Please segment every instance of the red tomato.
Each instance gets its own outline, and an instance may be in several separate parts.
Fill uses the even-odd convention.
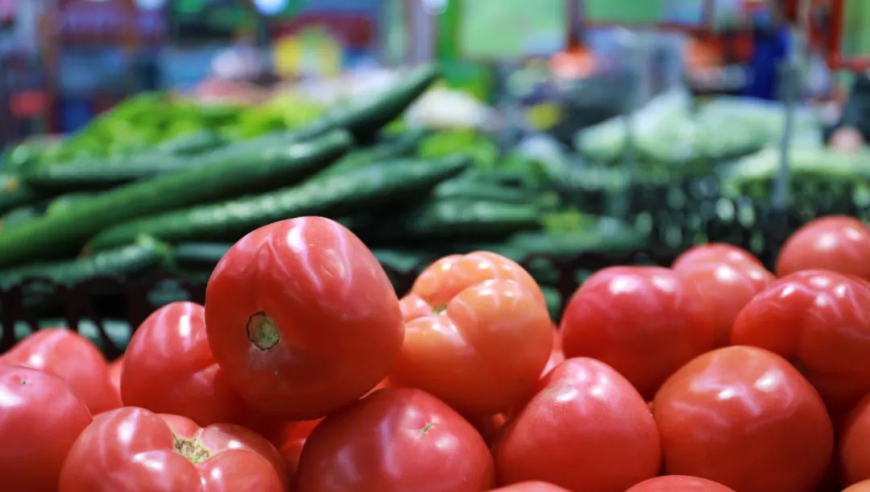
[[[683,279],[694,284],[704,297],[706,305],[715,324],[715,336],[714,347],[718,348],[729,345],[733,324],[741,309],[756,295],[772,283],[775,279],[774,275],[759,265],[750,262],[738,263],[711,260],[707,262],[701,262],[688,266],[677,272]]]
[[[711,243],[693,247],[688,250],[678,257],[672,266],[673,269],[680,272],[688,268],[711,261],[718,262],[723,262],[738,266],[753,265],[763,268],[762,264],[757,258],[747,251],[735,246],[729,244],[715,243]]]
[[[693,285],[683,280],[671,270],[657,267],[612,267],[601,270],[587,279],[571,298],[562,319],[563,348],[566,357],[591,357],[609,364],[627,378],[645,398],[650,399],[667,377],[692,358],[711,349],[713,345],[713,321],[706,309],[701,295]]]
[[[665,473],[700,477],[715,481],[742,492],[809,492],[822,480],[831,457],[833,446],[833,426],[819,395],[794,367],[778,355],[753,347],[726,347],[700,356],[676,372],[661,388],[654,400],[654,416],[661,434]]]
[[[870,319],[867,315],[865,306],[870,305],[870,289],[861,282],[837,273],[822,271],[803,271],[782,278],[754,298],[741,312],[735,322],[732,334],[732,344],[760,347],[774,352],[799,365],[808,379],[815,385],[834,415],[849,410],[870,388]]]
[[[242,399],[231,386],[224,371],[215,363],[208,341],[205,324],[204,309],[201,305],[190,302],[176,302],[157,309],[143,322],[130,340],[125,357],[125,370],[121,382],[122,397],[125,405],[145,408],[154,412],[184,416],[203,426],[219,423],[244,423],[248,411]]]
[[[513,261],[492,253],[480,252],[462,256],[449,256],[438,261],[423,272],[413,286],[411,293],[429,305],[428,316],[413,318],[406,312],[406,333],[401,355],[390,377],[392,384],[422,389],[434,395],[465,415],[490,415],[505,411],[530,391],[545,367],[553,345],[552,324],[539,287],[526,271]]]
[[[870,440],[870,393],[860,401],[850,415],[840,435],[839,452],[841,462],[843,483],[850,485],[866,480],[870,480],[870,454],[867,449],[867,444]]]
[[[858,219],[844,216],[828,216],[809,222],[792,234],[780,251],[776,267],[777,276],[782,277],[798,271],[822,269],[855,276],[870,280],[870,229]]]
[[[544,482],[536,481],[528,481],[494,489],[493,492],[570,492],[568,490],[558,486]]]
[[[843,490],[843,492],[870,492],[870,480],[867,480],[854,484]]]
[[[121,401],[120,384],[123,367],[123,356],[118,358],[109,364],[108,369],[109,379],[113,389],[116,392],[118,400]]]
[[[61,468],[69,450],[78,436],[91,422],[91,415],[85,405],[76,396],[65,382],[55,376],[25,367],[0,364],[0,451],[0,474],[3,492],[56,492]]]
[[[630,488],[625,492],[735,492],[730,488],[707,479],[688,476],[672,475],[653,478],[640,483]]]
[[[295,423],[287,426],[284,433],[274,442],[277,446],[278,451],[285,464],[291,484],[295,483],[298,470],[299,461],[305,442],[313,430],[323,419],[308,421]]]
[[[391,388],[377,392],[329,416],[314,429],[304,446],[298,468],[298,492],[390,492],[423,490],[461,492],[478,492],[487,490],[493,485],[493,462],[488,448],[476,430],[458,414],[438,399],[420,390],[399,388]]]
[[[219,424],[202,428],[184,417],[156,414],[142,408],[124,407],[97,416],[78,438],[70,451],[61,471],[59,492],[117,492],[162,491],[209,492],[285,492],[289,490],[284,464],[277,452],[263,437],[245,428],[230,424]]]
[[[632,485],[657,475],[661,464],[661,445],[655,423],[646,403],[627,380],[606,364],[586,357],[566,360],[545,377],[537,394],[515,418],[510,421],[499,441],[495,454],[497,475],[499,484],[509,484],[532,480],[542,480],[573,490],[592,490],[600,492],[621,492]]]
[[[236,243],[217,265],[207,285],[205,315],[209,341],[214,357],[240,395],[254,408],[281,418],[303,420],[321,417],[363,396],[385,377],[399,355],[404,335],[402,315],[396,295],[386,274],[374,256],[356,236],[337,222],[319,217],[305,217],[278,222],[255,230]]]
[[[111,384],[107,362],[97,347],[84,337],[75,332],[65,328],[39,330],[28,336],[0,358],[0,363],[20,365],[43,371],[59,377],[65,381],[82,402],[86,404],[93,415],[122,406],[121,402]]]

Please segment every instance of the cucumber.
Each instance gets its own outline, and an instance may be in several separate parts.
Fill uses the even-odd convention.
[[[12,210],[0,216],[0,231],[4,231],[18,226],[41,216],[42,214],[42,208],[38,206],[23,206]]]
[[[190,156],[200,154],[207,151],[213,150],[225,144],[224,139],[218,134],[209,130],[203,130],[181,135],[163,142],[158,145],[155,150],[168,155],[185,156]]]
[[[337,105],[326,111],[322,118],[308,127],[308,131],[315,133],[335,128],[343,128],[350,132],[358,142],[365,141],[375,135],[385,126],[399,116],[441,76],[441,70],[438,64],[430,63],[401,72],[392,85],[379,93],[355,98],[344,104]]]
[[[23,183],[19,177],[11,174],[0,174],[0,213],[6,213],[16,208],[37,203],[45,198],[46,194]]]
[[[484,182],[463,176],[441,183],[433,190],[432,197],[437,200],[476,200],[509,203],[529,203],[538,200],[542,195],[524,189],[508,187],[493,183]]]
[[[311,179],[320,179],[330,176],[338,175],[385,160],[393,160],[400,157],[406,157],[414,153],[417,146],[428,132],[424,130],[416,130],[403,133],[396,137],[368,148],[362,149],[351,153],[317,174]]]
[[[0,285],[7,286],[18,284],[23,280],[31,278],[47,279],[59,284],[72,285],[97,276],[117,276],[140,272],[163,264],[171,257],[171,248],[167,245],[147,236],[140,236],[134,243],[118,248],[101,252],[89,257],[66,261],[31,264],[27,266],[9,269],[0,271]]]
[[[649,242],[648,236],[640,232],[631,226],[611,218],[602,218],[596,225],[585,231],[572,231],[556,233],[551,233],[544,231],[534,231],[518,232],[507,241],[506,246],[521,252],[525,256],[533,254],[543,254],[556,258],[570,258],[585,252],[614,252],[634,250],[647,246]]]
[[[192,167],[156,177],[150,180],[133,183],[73,204],[63,211],[33,221],[0,235],[0,268],[71,253],[79,249],[84,242],[100,231],[117,224],[137,218],[208,201],[214,201],[291,183],[316,171],[345,152],[351,143],[351,137],[344,131],[335,131],[309,142],[260,148],[252,148],[240,153],[222,154],[221,159],[204,159]]]
[[[180,267],[185,268],[202,268],[213,269],[224,255],[229,251],[234,243],[184,243],[178,245],[174,248],[173,257],[174,263]]]
[[[358,169],[344,174],[308,181],[296,186],[256,196],[241,198],[221,203],[201,205],[188,210],[173,211],[124,223],[107,229],[94,238],[90,244],[95,251],[123,244],[140,233],[145,233],[171,243],[194,241],[237,240],[254,229],[273,222],[303,215],[331,215],[352,213],[361,208],[369,209],[384,203],[415,196],[426,192],[438,183],[461,173],[470,162],[461,156],[429,161],[407,160],[391,161]]]
[[[263,148],[295,143],[299,141],[298,135],[290,132],[282,132],[253,140],[216,149],[194,157],[190,156],[175,155],[160,149],[154,151],[121,158],[101,158],[79,159],[62,164],[31,166],[22,172],[22,180],[32,187],[57,193],[86,190],[101,190],[109,189],[138,180],[145,179],[197,166],[229,159],[244,159]]]
[[[449,200],[427,202],[408,213],[402,214],[392,220],[369,216],[361,221],[351,220],[351,224],[361,229],[371,231],[372,239],[394,241],[409,238],[414,239],[461,238],[482,238],[509,234],[521,230],[539,228],[541,212],[537,206],[525,204],[510,204],[486,201]]]

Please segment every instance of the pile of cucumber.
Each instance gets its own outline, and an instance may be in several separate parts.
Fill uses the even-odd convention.
[[[0,185],[0,286],[8,287],[28,278],[43,278],[62,284],[74,284],[95,276],[134,277],[160,269],[204,279],[231,244],[255,228],[280,220],[303,215],[322,215],[342,221],[372,247],[390,272],[405,272],[443,254],[481,248],[499,250],[519,260],[533,253],[564,255],[590,248],[634,247],[643,240],[630,229],[601,228],[595,219],[553,221],[560,213],[558,198],[499,172],[475,166],[477,155],[461,152],[430,155],[420,149],[431,132],[407,129],[398,132],[386,130],[440,75],[438,65],[431,64],[407,70],[384,92],[329,108],[317,120],[291,131],[281,130],[242,140],[233,140],[203,129],[128,155],[53,163],[28,158],[27,149],[16,149],[8,155]],[[562,223],[559,241],[550,241],[550,223]]]

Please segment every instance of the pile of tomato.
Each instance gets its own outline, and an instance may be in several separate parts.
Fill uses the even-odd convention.
[[[828,217],[806,224],[784,245],[774,275],[746,251],[720,243],[687,250],[671,267],[613,266],[591,275],[570,299],[558,327],[550,319],[541,289],[519,264],[488,251],[443,257],[422,272],[407,295],[399,299],[375,257],[351,231],[325,218],[306,217],[278,222],[251,232],[227,253],[209,279],[204,306],[182,301],[159,308],[137,329],[123,358],[109,364],[91,342],[68,329],[45,329],[32,334],[0,358],[0,488],[5,492],[460,492],[771,492],[870,491],[870,312],[870,228],[849,217]]]

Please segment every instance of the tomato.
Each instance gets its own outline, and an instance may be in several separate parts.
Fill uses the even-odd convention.
[[[413,318],[406,312],[406,332],[401,354],[390,376],[391,382],[396,385],[422,389],[441,399],[464,415],[486,416],[505,411],[530,391],[544,369],[552,350],[554,334],[551,320],[539,287],[527,272],[513,261],[492,253],[478,252],[463,256],[454,255],[443,258],[422,272],[410,293],[429,306],[427,316]]]
[[[686,364],[663,385],[654,400],[654,416],[661,434],[665,474],[694,476],[715,481],[742,492],[810,492],[823,478],[832,455],[834,433],[832,423],[817,392],[788,361],[770,352],[752,347],[726,347],[703,355]]]
[[[272,442],[276,444],[279,453],[285,464],[291,484],[295,482],[302,450],[307,439],[316,426],[323,420],[320,419],[295,423],[288,425],[282,435]]]
[[[329,416],[314,429],[303,448],[298,471],[298,492],[391,492],[419,490],[462,492],[478,492],[490,489],[493,483],[493,462],[487,446],[474,428],[451,408],[431,395],[417,389],[389,388],[375,393]]]
[[[321,217],[304,217],[274,223],[251,232],[232,247],[215,268],[207,286],[205,312],[208,339],[216,362],[225,372],[233,387],[253,408],[285,419],[302,420],[319,418],[361,397],[383,380],[398,358],[404,335],[402,313],[394,290],[385,272],[369,249],[350,231],[336,222]]]
[[[723,347],[730,344],[731,331],[735,320],[741,309],[756,295],[776,280],[772,273],[752,262],[736,263],[712,260],[707,262],[700,262],[683,268],[678,274],[685,280],[694,284],[704,297],[706,305],[710,312],[714,323],[715,336],[714,347]]]
[[[175,302],[157,309],[137,329],[129,343],[125,357],[125,368],[121,382],[122,397],[125,405],[145,408],[154,412],[184,416],[203,426],[219,423],[243,423],[247,416],[248,410],[244,402],[231,386],[226,374],[215,362],[208,341],[205,325],[204,309],[201,305],[191,302]]]
[[[245,428],[230,424],[219,424],[202,428],[184,417],[156,414],[144,409],[133,407],[123,407],[97,416],[75,441],[61,470],[59,492],[131,492],[135,491],[236,492],[285,492],[289,489],[284,464],[277,452],[263,437]]]
[[[91,414],[66,383],[55,376],[25,367],[0,364],[0,441],[2,445],[0,452],[0,474],[4,492],[56,492],[61,468],[69,450],[78,436],[91,423]]]
[[[59,377],[65,381],[82,402],[86,404],[93,415],[122,406],[121,402],[111,384],[107,362],[97,347],[84,337],[75,332],[65,328],[41,329],[26,337],[8,352],[0,357],[0,363],[20,365],[43,371]]]
[[[843,490],[843,492],[870,492],[870,480],[867,480],[854,484]]]
[[[585,357],[566,360],[550,372],[541,383],[538,393],[508,424],[498,443],[495,455],[498,482],[504,485],[533,480],[543,480],[571,490],[592,490],[602,492],[621,492],[634,484],[657,475],[661,464],[661,446],[654,420],[645,401],[624,377],[602,362]]]
[[[701,293],[690,283],[683,280],[671,270],[657,267],[610,267],[595,273],[586,280],[570,299],[561,322],[564,353],[566,357],[591,357],[609,364],[629,380],[645,398],[650,399],[667,377],[692,358],[711,349],[714,341],[713,321],[705,306]]]
[[[853,275],[870,280],[870,229],[858,219],[844,216],[828,216],[809,222],[792,234],[780,250],[776,268],[777,275],[783,277],[800,270],[828,270],[844,274]]]
[[[847,411],[870,389],[870,318],[866,314],[866,307],[870,301],[870,289],[864,283],[837,273],[822,271],[803,271],[782,278],[754,298],[741,312],[735,322],[732,334],[732,344],[761,347],[776,353],[801,367],[805,375],[816,387],[826,402],[832,415]]]
[[[625,492],[735,492],[730,488],[707,479],[688,476],[674,475],[653,478],[635,485]]]
[[[113,389],[117,395],[118,401],[121,401],[120,384],[123,367],[123,356],[118,358],[109,364],[108,368],[109,380],[111,384]]]
[[[528,481],[494,489],[493,492],[569,492],[568,490],[558,486],[544,482],[536,481]]]
[[[720,243],[711,243],[693,247],[686,251],[677,258],[671,267],[676,271],[680,272],[688,268],[711,261],[719,263],[723,262],[738,266],[754,265],[763,268],[763,265],[757,258],[747,251],[733,245]]]
[[[840,435],[839,450],[839,456],[841,460],[842,476],[845,485],[851,485],[864,480],[870,480],[870,454],[867,449],[867,444],[870,440],[870,393],[856,405],[856,406],[850,415]]]

